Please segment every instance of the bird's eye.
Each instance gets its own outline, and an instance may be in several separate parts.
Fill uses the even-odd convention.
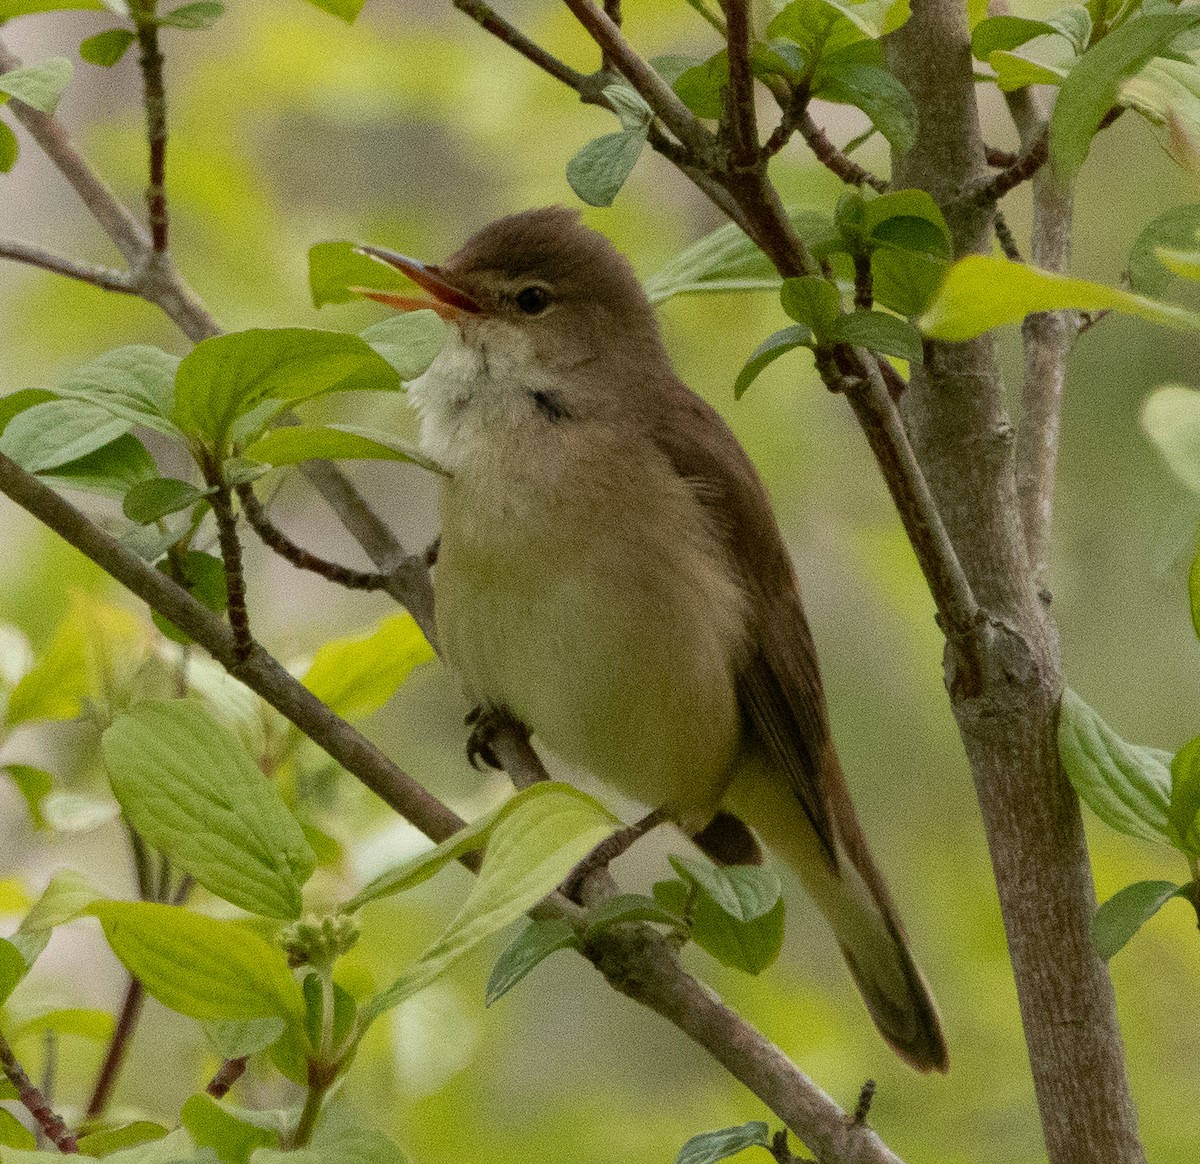
[[[534,316],[541,314],[549,304],[550,298],[548,293],[544,288],[537,286],[530,286],[521,290],[515,297],[515,302],[518,308],[527,315]]]

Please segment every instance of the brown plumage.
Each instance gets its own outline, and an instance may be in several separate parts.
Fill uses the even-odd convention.
[[[833,930],[873,1019],[888,1042],[919,1070],[947,1070],[947,1052],[934,1003],[909,951],[903,926],[857,820],[830,733],[816,655],[792,567],[762,485],[746,454],[717,413],[675,377],[651,307],[626,259],[569,211],[548,208],[502,219],[484,228],[438,269],[391,257],[438,297],[455,327],[435,365],[409,389],[422,417],[422,446],[454,473],[442,494],[442,542],[436,578],[437,618],[445,652],[474,698],[508,709],[564,758],[670,815],[719,860],[755,860],[758,849],[743,820],[798,874]]]

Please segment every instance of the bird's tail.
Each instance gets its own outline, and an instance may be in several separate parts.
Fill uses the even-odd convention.
[[[782,774],[757,759],[743,763],[725,795],[724,805],[756,830],[768,847],[797,874],[831,926],[855,982],[880,1033],[902,1058],[920,1071],[948,1071],[948,1053],[935,1003],[909,949],[907,936],[885,882],[870,853],[854,812],[836,756],[830,747],[825,760],[830,769],[822,774],[837,842],[837,868],[833,866],[803,808]]]

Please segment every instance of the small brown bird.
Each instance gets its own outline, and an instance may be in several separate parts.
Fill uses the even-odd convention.
[[[439,268],[371,247],[363,250],[405,272],[436,301],[375,293],[400,309],[433,306],[452,323],[443,351],[408,393],[420,412],[423,450],[451,470],[441,494],[442,535],[435,581],[437,627],[446,657],[475,699],[526,724],[556,753],[638,800],[663,810],[718,860],[753,860],[758,850],[745,822],[795,871],[827,919],[878,1030],[917,1069],[946,1071],[949,1060],[934,1001],[909,951],[904,927],[858,823],[831,737],[816,656],[792,567],[763,487],[746,454],[719,415],[675,376],[652,308],[626,259],[571,211],[553,207],[506,217],[482,229]]]

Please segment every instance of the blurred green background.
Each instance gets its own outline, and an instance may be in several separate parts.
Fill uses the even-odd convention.
[[[726,416],[762,472],[795,555],[821,657],[839,744],[860,811],[944,1012],[953,1066],[948,1078],[920,1078],[892,1057],[874,1033],[826,930],[790,882],[787,945],[781,961],[756,980],[724,969],[691,948],[687,963],[846,1106],[868,1076],[879,1082],[871,1121],[905,1160],[1023,1164],[1044,1158],[1015,997],[979,814],[945,694],[932,606],[850,409],[821,388],[803,352],[779,361],[735,405],[731,383],[750,350],[785,321],[772,294],[677,299],[661,315],[681,375]],[[173,257],[224,326],[309,325],[356,331],[384,314],[375,304],[311,308],[306,285],[306,249],[323,238],[366,240],[437,260],[498,214],[549,203],[577,204],[562,171],[580,145],[615,126],[439,0],[371,0],[351,27],[299,0],[234,0],[211,33],[167,33]],[[765,1116],[761,1106],[673,1028],[613,993],[581,959],[562,953],[487,1012],[482,987],[499,942],[399,1009],[366,1044],[331,1117],[373,1121],[423,1164],[669,1162],[690,1134]],[[1194,338],[1111,317],[1080,339],[1069,373],[1051,582],[1069,682],[1129,739],[1173,749],[1199,731],[1200,652],[1188,622],[1185,569],[1199,507],[1165,471],[1138,428],[1139,405],[1151,387],[1170,379],[1194,385]],[[1200,946],[1189,910],[1170,905],[1111,964],[1150,1159],[1178,1163],[1200,1158],[1200,1083],[1193,1054],[1200,1025]],[[107,348],[145,341],[182,354],[187,343],[148,305],[10,264],[0,266],[0,393],[47,384]],[[79,62],[78,41],[112,23],[103,13],[23,17],[2,30],[7,44],[30,62],[61,52],[77,64],[59,114],[117,192],[140,208],[144,155],[135,54],[110,71]],[[1098,140],[1078,194],[1074,271],[1115,284],[1135,236],[1159,211],[1197,197],[1145,122],[1126,116]],[[422,667],[367,730],[403,766],[467,816],[500,795],[464,761],[463,703],[455,683],[436,662]],[[332,590],[249,544],[251,610],[259,636],[286,661],[304,658],[329,637],[367,628],[389,609],[384,600]],[[76,586],[119,597],[97,572],[8,504],[0,504],[0,616],[44,644]],[[668,165],[647,152],[612,209],[584,211],[647,274],[720,221],[712,207]],[[0,178],[0,233],[114,265],[118,257],[60,178],[21,131],[23,154],[14,172]],[[151,1003],[116,1102],[168,1121],[214,1068],[187,1021]],[[56,866],[82,867],[119,892],[130,884],[118,825],[46,839],[27,830],[18,794],[0,785],[0,877],[19,876],[35,891]],[[382,984],[398,972],[456,909],[468,877],[459,869],[367,912],[360,967]],[[122,978],[97,931],[82,923],[62,931],[12,1006],[117,1005]],[[351,786],[328,798],[345,857],[313,891],[329,900],[414,846],[412,833]],[[388,465],[353,472],[410,546],[434,535],[434,488],[418,470]],[[627,32],[645,52],[712,53],[711,33],[679,0],[626,0]],[[1177,857],[1112,833],[1087,820],[1100,898],[1139,878],[1182,879]],[[74,726],[14,735],[0,759],[45,763],[70,787],[94,785],[94,737]],[[277,520],[313,548],[358,565],[357,550],[299,478],[281,490]],[[597,63],[564,9],[545,0],[513,0],[505,13],[581,69]],[[793,145],[773,166],[786,202],[830,208],[838,183]],[[624,886],[639,890],[669,873],[664,855],[684,842],[663,834],[644,843],[616,866]],[[322,404],[324,409],[415,432],[402,400]],[[68,1045],[58,1102],[77,1103],[101,1048]],[[242,1084],[241,1101],[267,1107],[296,1101],[264,1071]],[[1013,149],[1015,138],[996,92],[980,88],[990,142]],[[819,108],[833,138],[843,142],[863,128],[853,110]],[[1014,328],[1000,338],[1010,395],[1018,386],[1019,340]],[[1028,239],[1027,192],[1007,208],[1018,239]],[[885,170],[887,156],[872,142],[862,157]],[[604,796],[629,818],[641,810]]]

